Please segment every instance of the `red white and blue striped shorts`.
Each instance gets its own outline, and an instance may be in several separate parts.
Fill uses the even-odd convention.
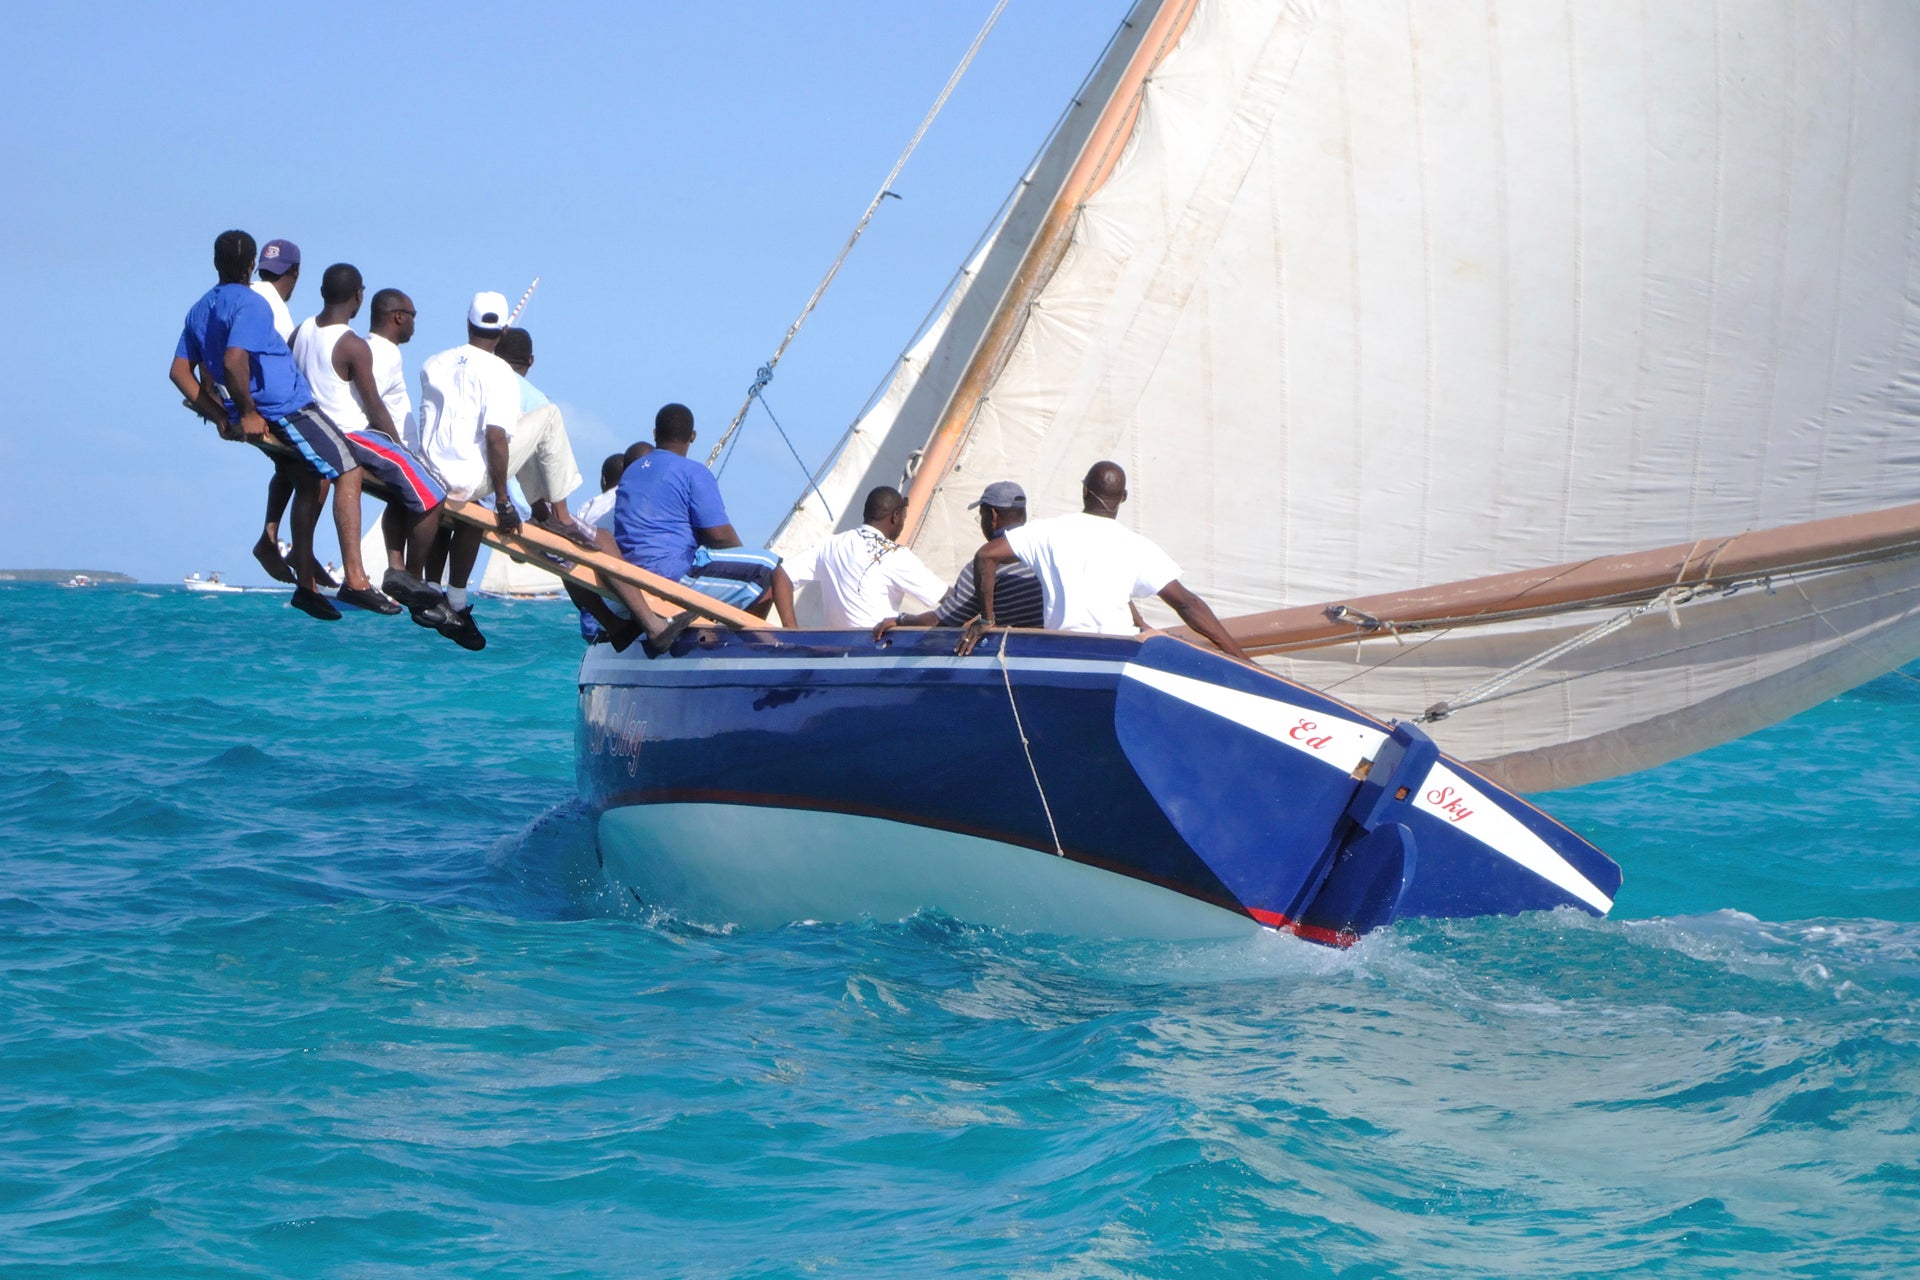
[[[410,511],[422,513],[436,507],[445,496],[445,490],[424,461],[382,433],[375,431],[353,431],[345,435],[356,461],[373,477],[385,483],[396,491],[403,505]]]

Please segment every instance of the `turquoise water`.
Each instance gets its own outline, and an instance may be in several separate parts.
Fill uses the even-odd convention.
[[[1554,916],[1395,928],[1341,954],[1280,937],[1227,945],[1092,945],[986,931],[944,918],[734,935],[697,931],[623,903],[594,880],[590,831],[571,807],[574,640],[564,607],[480,604],[494,645],[471,657],[397,619],[307,623],[270,595],[0,587],[0,1208],[0,1275],[37,1276],[873,1276],[1876,1275],[1920,1272],[1920,833],[1920,684],[1891,676],[1766,733],[1646,775],[1547,798],[1547,806],[1622,862],[1628,878],[1612,920]]]

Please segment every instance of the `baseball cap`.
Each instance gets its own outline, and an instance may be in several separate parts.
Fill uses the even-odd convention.
[[[260,251],[257,263],[258,270],[282,275],[301,263],[301,254],[297,245],[285,239],[272,239]]]
[[[498,330],[506,327],[508,319],[508,305],[503,295],[493,291],[482,291],[475,294],[470,304],[467,317],[470,324],[477,328],[485,330]]]
[[[988,485],[978,500],[968,505],[968,510],[976,509],[984,505],[998,509],[1026,509],[1026,496],[1021,486],[1012,481],[998,481]]]

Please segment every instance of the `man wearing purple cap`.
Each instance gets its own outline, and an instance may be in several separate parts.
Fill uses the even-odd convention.
[[[283,341],[290,341],[295,326],[290,314],[289,304],[299,278],[301,257],[299,247],[286,239],[273,239],[262,246],[257,267],[258,278],[252,285],[253,290],[266,300],[273,313],[273,326]]]
[[[261,248],[257,269],[258,279],[252,282],[251,289],[266,301],[272,313],[272,326],[283,342],[291,343],[295,327],[288,305],[299,280],[301,255],[298,246],[286,239],[273,239]],[[277,464],[269,486],[262,534],[251,552],[272,579],[292,584],[296,575],[281,555],[279,540],[280,523],[294,492],[296,480],[283,464]],[[314,571],[321,586],[336,586],[330,575],[316,566]]]

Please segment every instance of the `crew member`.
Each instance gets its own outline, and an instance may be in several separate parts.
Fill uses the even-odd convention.
[[[1044,624],[1044,597],[1038,580],[1029,566],[1018,562],[1001,567],[996,573],[995,602],[999,625],[1020,628],[1041,628]],[[962,627],[979,617],[982,608],[972,559],[964,563],[955,582],[932,611],[883,619],[873,630],[877,641],[896,625]],[[1026,524],[1027,502],[1023,488],[1011,480],[989,483],[978,500],[969,504],[968,510],[978,510],[983,537],[990,541],[1006,530]]]
[[[472,297],[467,317],[467,343],[431,356],[421,367],[416,439],[406,442],[430,462],[452,498],[492,498],[498,528],[507,534],[519,530],[520,518],[506,490],[510,476],[509,439],[519,418],[520,391],[512,371],[494,352],[506,324],[507,306],[502,294],[485,290]],[[480,529],[463,523],[452,530],[442,529],[428,567],[428,577],[437,579],[444,563],[450,585],[446,596],[457,629],[446,633],[467,649],[484,649],[485,639],[473,621],[471,605],[467,601],[467,584],[481,545]]]
[[[894,488],[881,486],[866,494],[862,525],[831,536],[807,555],[797,559],[789,571],[795,582],[817,582],[828,628],[874,630],[884,620],[894,618],[909,595],[928,603],[941,600],[946,585],[924,565],[912,551],[896,542],[904,526],[907,506],[904,497]]]
[[[223,437],[261,445],[276,443],[299,458],[291,466],[294,502],[294,553],[297,583],[290,604],[321,620],[338,620],[338,608],[316,590],[312,538],[323,500],[322,482],[333,481],[337,488],[335,522],[348,566],[358,567],[360,471],[345,437],[313,407],[313,396],[286,345],[273,329],[271,309],[249,285],[255,265],[256,244],[246,232],[232,229],[217,236],[213,255],[219,282],[189,310],[170,368],[169,378],[198,414],[216,425]]]
[[[520,487],[527,496],[533,523],[589,549],[598,549],[591,529],[574,520],[565,499],[582,483],[560,409],[527,378],[535,359],[529,331],[510,327],[502,332],[495,353],[514,371],[521,395],[521,416],[511,436],[509,464],[517,477],[530,467],[536,483],[548,486],[546,493],[536,495],[522,478]]]
[[[763,618],[775,607],[784,625],[793,626],[792,581],[780,565],[780,558],[770,551],[745,548],[730,522],[712,472],[686,455],[697,434],[690,409],[672,402],[657,412],[655,423],[655,449],[629,464],[618,483],[614,513],[614,534],[619,551],[629,562]]]
[[[439,527],[444,490],[424,462],[400,444],[400,429],[379,389],[372,346],[349,328],[366,295],[361,273],[348,263],[328,267],[321,281],[322,312],[298,325],[291,348],[322,412],[345,433],[356,458],[367,471],[396,493],[397,500],[388,502],[382,523],[389,558],[382,587],[409,607],[425,625],[451,625],[440,592],[424,583],[425,561]],[[398,606],[389,605],[378,612],[398,613]]]
[[[1179,567],[1153,542],[1119,524],[1116,513],[1127,496],[1125,471],[1112,461],[1095,463],[1084,479],[1082,513],[1037,521],[1010,529],[984,544],[974,556],[975,575],[982,589],[981,619],[968,627],[957,652],[969,653],[986,628],[997,624],[995,593],[997,568],[1018,560],[1032,567],[1043,588],[1046,628],[1109,635],[1133,635],[1135,626],[1130,600],[1158,595],[1188,626],[1230,656],[1247,661],[1247,656],[1204,600],[1178,582]]]

